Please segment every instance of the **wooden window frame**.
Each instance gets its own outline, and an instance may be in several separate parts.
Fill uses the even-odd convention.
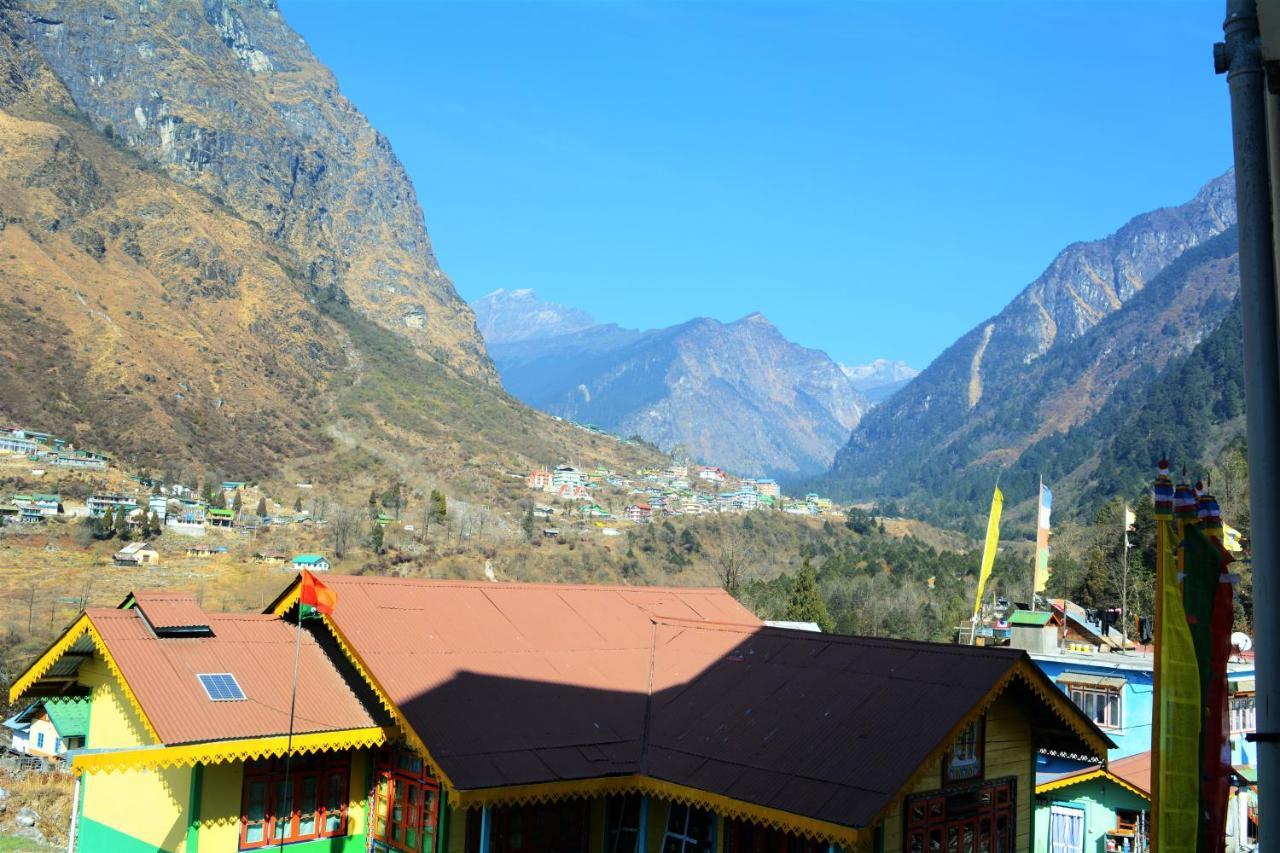
[[[945,753],[942,762],[942,783],[944,787],[961,782],[967,782],[982,779],[985,773],[986,716],[983,714],[969,723]],[[974,770],[970,772],[959,773],[956,763],[956,746],[965,739],[971,730],[973,733],[974,741],[973,745],[975,754],[973,758]]]
[[[369,837],[387,849],[412,853],[434,850],[438,840],[440,825],[440,785],[431,775],[424,761],[411,751],[400,748],[385,748],[379,752],[371,795]],[[402,819],[400,823],[402,829],[411,822],[415,838],[414,846],[410,846],[403,832],[400,840],[391,839],[389,830],[393,824],[391,810],[395,807],[400,789],[417,793],[417,802],[412,808],[409,821]],[[430,847],[424,847],[424,838],[429,834],[431,841]],[[407,795],[401,809],[408,808],[409,799]],[[430,806],[425,804],[429,794]],[[379,830],[380,821],[384,828]]]
[[[243,775],[238,850],[253,850],[318,839],[343,837],[347,835],[351,761],[349,752],[336,755],[295,756],[290,764],[288,825],[282,838],[276,837],[277,825],[283,818],[277,813],[281,789],[284,784],[284,759],[261,759],[245,763]],[[301,815],[297,793],[309,779],[316,783],[313,832],[304,835],[300,831]],[[249,821],[249,791],[253,784],[263,784],[263,817],[261,821]],[[339,788],[341,795],[336,809],[326,795],[328,784],[336,777],[342,779]],[[249,841],[248,836],[250,826],[262,823],[263,837],[258,841]],[[335,830],[326,830],[327,819],[334,813],[341,815]]]
[[[1079,684],[1066,682],[1068,695],[1072,702],[1101,729],[1113,731],[1123,729],[1124,717],[1124,694],[1122,688]],[[1099,721],[1093,715],[1088,713],[1084,699],[1086,695],[1106,698],[1115,697],[1115,720]],[[1109,717],[1110,702],[1107,705]],[[1078,694],[1081,700],[1076,700]]]
[[[642,804],[643,796],[638,794],[623,794],[606,797],[604,805],[604,853],[647,853],[638,849],[641,825],[646,813]],[[626,843],[630,835],[630,846]],[[628,823],[633,816],[634,822]]]
[[[1004,777],[912,796],[904,801],[903,853],[930,850],[930,839],[936,837],[938,849],[949,852],[948,838],[951,830],[957,831],[957,848],[964,853],[963,837],[959,834],[968,823],[973,825],[973,853],[1014,853],[1017,840],[1017,781],[1015,777]],[[947,814],[948,800],[968,795],[976,799],[977,807],[969,812],[956,815]],[[1002,819],[1005,845],[1001,850],[997,847]],[[987,847],[982,847],[984,836],[987,841]]]

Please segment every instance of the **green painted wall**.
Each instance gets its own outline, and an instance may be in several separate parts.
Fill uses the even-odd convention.
[[[1051,807],[1055,805],[1083,810],[1085,814],[1085,834],[1084,853],[1105,853],[1105,834],[1116,828],[1116,810],[1148,811],[1150,807],[1148,800],[1106,779],[1094,779],[1037,796],[1034,817],[1034,853],[1049,853]]]
[[[164,853],[161,848],[139,840],[97,821],[82,816],[80,819],[77,840],[77,849],[81,851],[113,851],[113,853]]]

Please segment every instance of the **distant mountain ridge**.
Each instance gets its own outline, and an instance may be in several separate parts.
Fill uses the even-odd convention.
[[[501,290],[473,302],[473,309],[506,389],[531,406],[577,421],[591,423],[622,434],[639,436],[667,450],[682,449],[696,459],[721,465],[739,473],[790,476],[815,473],[825,468],[870,405],[844,370],[824,353],[791,343],[759,312],[730,323],[700,317],[666,329],[639,331],[608,324],[585,325],[589,314],[540,300],[531,290]]]
[[[1238,289],[1234,241],[1234,177],[1230,172],[1209,182],[1188,203],[1139,215],[1107,238],[1068,245],[1040,276],[995,316],[963,336],[889,401],[868,413],[819,485],[845,497],[913,497],[937,507],[952,504],[956,514],[988,492],[998,470],[1019,498],[1034,491],[1035,473],[1027,468],[1066,434],[1092,419],[1126,383],[1147,382],[1173,360],[1184,356],[1224,318]]]
[[[903,361],[878,358],[866,364],[860,365],[839,365],[841,369],[850,379],[855,388],[862,392],[873,405],[886,400],[909,383],[920,372]]]

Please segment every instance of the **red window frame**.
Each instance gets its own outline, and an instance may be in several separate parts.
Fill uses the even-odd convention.
[[[905,840],[904,853],[1014,853],[1015,835],[1016,780],[1009,778],[972,786],[911,797],[905,803]]]
[[[285,763],[283,759],[263,759],[246,762],[243,775],[239,841],[239,850],[252,850],[301,841],[345,836],[347,832],[347,812],[349,796],[350,754],[294,756],[289,765],[288,792],[284,791]],[[310,787],[312,810],[304,812],[299,808],[301,797],[293,796],[293,792],[306,792]],[[311,815],[312,825],[310,832],[302,833],[303,815]],[[261,837],[255,840],[249,839],[255,828],[261,829]],[[280,815],[282,799],[286,803],[288,815]],[[260,786],[261,798],[252,796],[255,786]]]
[[[440,785],[431,776],[422,759],[409,749],[381,749],[374,781],[371,836],[385,848],[410,853],[435,850],[439,827]]]

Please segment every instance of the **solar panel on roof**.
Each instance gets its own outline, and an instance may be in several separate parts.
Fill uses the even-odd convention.
[[[211,701],[245,701],[246,696],[233,675],[229,673],[214,673],[212,674],[198,674],[197,677],[204,688]]]

